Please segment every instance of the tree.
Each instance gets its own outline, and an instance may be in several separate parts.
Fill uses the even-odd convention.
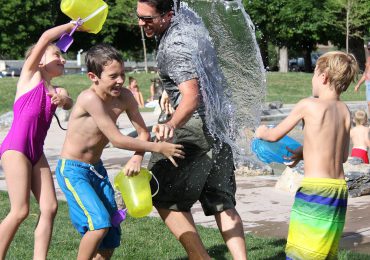
[[[324,5],[325,1],[308,0],[304,1],[288,0],[258,0],[254,1],[248,0],[243,1],[246,8],[256,25],[257,30],[261,31],[263,41],[271,42],[280,48],[285,47],[293,50],[300,51],[304,54],[305,60],[305,71],[312,71],[311,57],[311,53],[315,48],[318,43],[327,41],[326,33],[327,29],[326,25],[321,22],[325,14]]]
[[[36,42],[43,31],[50,27],[55,23],[57,10],[59,7],[56,1],[42,0],[25,1],[19,0],[2,1],[0,8],[1,17],[0,15],[0,59],[23,59],[26,48]]]
[[[368,0],[328,0],[325,6],[325,8],[328,14],[326,22],[331,28],[330,32],[332,41],[335,44],[339,46],[345,47],[347,52],[352,52],[356,57],[361,68],[364,69],[365,58],[364,47],[363,49],[365,36],[369,34],[370,20],[370,5]]]

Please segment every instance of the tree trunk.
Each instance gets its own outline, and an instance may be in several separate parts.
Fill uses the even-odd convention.
[[[310,49],[305,49],[304,51],[303,49],[304,59],[304,70],[305,72],[309,72],[309,73],[313,71],[312,66],[311,54],[312,50]]]
[[[141,34],[143,46],[144,58],[145,70],[146,74],[148,72],[147,59],[147,53],[146,49],[145,38],[143,28],[141,25],[140,28]]]
[[[264,68],[270,67],[269,60],[268,47],[268,43],[263,37],[262,39],[259,43],[260,52],[261,52],[262,59],[264,66]]]
[[[349,53],[351,53],[355,56],[358,63],[361,71],[364,71],[365,69],[366,55],[364,47],[364,40],[360,38],[356,37],[357,38],[351,37],[349,39]]]
[[[279,72],[288,72],[288,51],[287,47],[283,47],[279,49]]]

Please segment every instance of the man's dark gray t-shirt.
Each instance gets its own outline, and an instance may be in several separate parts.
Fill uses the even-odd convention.
[[[198,44],[209,40],[207,39],[201,39],[205,36],[200,34],[200,28],[195,19],[191,19],[181,14],[177,14],[173,19],[171,25],[161,37],[158,48],[157,59],[160,77],[164,88],[168,94],[172,106],[176,109],[181,99],[181,94],[179,90],[178,85],[186,81],[193,79],[197,79],[201,76],[197,70],[197,64],[199,64],[199,60],[204,58],[205,54],[207,59],[214,59],[211,63],[217,62],[216,57],[212,55],[208,55],[207,47],[203,51],[201,46],[209,46],[211,45]],[[200,101],[197,111],[195,112],[204,117],[205,109],[201,93],[201,84],[200,87]]]

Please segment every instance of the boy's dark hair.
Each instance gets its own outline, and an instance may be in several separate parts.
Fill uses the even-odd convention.
[[[112,46],[108,44],[102,43],[101,43],[92,47],[88,50],[85,58],[85,62],[87,67],[87,71],[90,72],[94,73],[96,76],[100,78],[104,66],[105,66],[110,62],[114,61],[114,60],[122,64],[123,64],[123,59],[120,53]]]
[[[138,0],[138,2],[142,3],[146,3],[151,6],[155,8],[159,12],[157,13],[163,14],[173,10],[174,4],[173,0]]]

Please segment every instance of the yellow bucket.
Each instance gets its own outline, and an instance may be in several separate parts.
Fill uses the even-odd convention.
[[[83,22],[82,28],[90,33],[96,34],[101,30],[104,23],[106,19],[108,12],[108,5],[104,1],[100,0],[62,0],[60,5],[62,12],[68,16],[73,20],[78,20],[76,19],[81,18]]]
[[[138,218],[146,216],[152,211],[153,204],[152,203],[152,197],[150,185],[149,183],[152,176],[151,172],[144,168],[141,168],[139,174],[135,176],[126,176],[123,171],[119,172],[114,179],[114,185],[121,193],[129,214],[133,217]],[[153,196],[157,193],[156,192]]]

